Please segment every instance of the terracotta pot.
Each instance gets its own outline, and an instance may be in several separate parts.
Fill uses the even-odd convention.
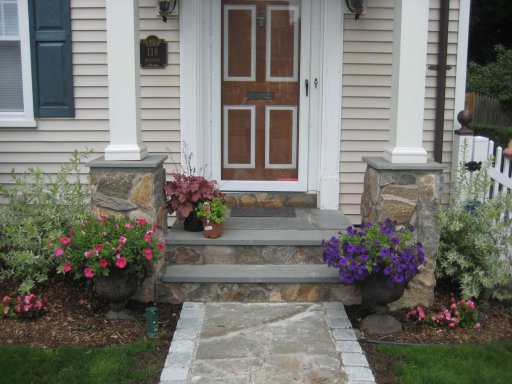
[[[223,223],[216,223],[212,220],[208,219],[203,219],[203,234],[205,238],[213,238],[211,239],[217,238],[221,236],[223,232]]]
[[[103,301],[109,302],[110,309],[107,313],[107,319],[124,320],[132,320],[133,318],[128,312],[125,307],[126,301],[135,294],[143,278],[143,276],[131,273],[125,270],[119,269],[112,269],[108,277],[100,276],[96,276],[94,279],[94,290],[99,299]]]
[[[203,225],[201,220],[197,215],[195,209],[185,218],[184,223],[184,229],[185,231],[194,232],[199,232],[203,231]]]
[[[378,314],[384,314],[390,311],[386,305],[397,300],[404,294],[404,285],[395,285],[391,286],[387,284],[389,277],[380,273],[368,275],[360,284],[363,303],[373,311]]]

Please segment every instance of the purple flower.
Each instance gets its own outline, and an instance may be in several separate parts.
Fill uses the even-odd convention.
[[[394,281],[398,284],[403,284],[404,280],[404,279],[403,275],[399,274],[395,274],[393,277]]]
[[[380,251],[381,256],[384,258],[388,258],[390,256],[390,252],[391,253],[389,248],[382,248]]]
[[[385,267],[383,271],[384,275],[389,276],[391,274],[392,270],[392,266],[389,266]]]

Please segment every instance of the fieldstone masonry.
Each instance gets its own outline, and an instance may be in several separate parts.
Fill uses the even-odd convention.
[[[88,163],[92,189],[92,211],[94,215],[120,216],[125,215],[135,218],[144,218],[151,222],[156,224],[163,237],[167,228],[165,202],[163,187],[165,180],[165,172],[163,164],[167,156],[159,155],[151,155],[140,161],[107,161],[102,157]],[[157,265],[148,263],[148,275],[138,292],[134,295],[134,299],[143,302],[155,301],[155,284],[157,275],[166,263],[162,254],[160,260]]]
[[[426,263],[420,274],[415,277],[408,285],[402,298],[390,305],[391,310],[422,304],[428,306],[433,305],[435,281],[434,273],[440,234],[440,228],[437,215],[440,209],[443,180],[443,165],[433,162],[425,164],[393,164],[382,158],[374,157],[363,157],[367,165],[364,182],[364,190],[361,200],[361,212],[363,220],[382,224],[387,217],[401,224],[406,225],[410,224],[414,226],[417,238],[424,246],[426,254]]]

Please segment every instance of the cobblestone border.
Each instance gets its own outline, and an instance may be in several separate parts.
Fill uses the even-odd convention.
[[[325,314],[331,333],[336,345],[336,350],[340,353],[342,365],[342,368],[347,375],[349,384],[375,384],[376,382],[364,353],[359,343],[356,335],[349,320],[342,302],[324,302]]]
[[[196,344],[197,336],[201,328],[204,316],[205,303],[200,303],[184,302],[170,348],[160,379],[160,384],[186,384],[188,378],[190,367],[196,351]]]

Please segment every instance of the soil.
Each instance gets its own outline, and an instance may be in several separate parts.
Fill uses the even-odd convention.
[[[48,348],[67,346],[103,346],[128,343],[147,338],[145,334],[145,309],[154,303],[139,303],[129,300],[127,307],[135,317],[135,321],[119,321],[105,320],[104,316],[108,308],[107,304],[101,302],[96,299],[91,284],[69,280],[60,274],[33,292],[47,298],[49,310],[39,318],[22,320],[10,319],[0,320],[0,345],[27,345]],[[379,353],[376,348],[376,342],[410,343],[419,344],[446,344],[479,343],[512,338],[512,308],[510,303],[490,302],[487,311],[480,314],[481,328],[460,328],[453,330],[445,328],[434,328],[425,324],[404,321],[406,310],[390,313],[403,324],[403,333],[386,337],[377,338],[366,335],[358,331],[361,320],[369,313],[363,306],[347,306],[346,310],[354,328],[360,337],[360,341],[378,383],[397,383],[390,358]],[[157,346],[155,350],[146,352],[140,360],[141,367],[154,366],[157,373],[143,384],[159,383],[159,379],[181,309],[181,305],[165,304],[158,303],[159,337],[154,339]],[[435,304],[431,310],[440,310],[448,305],[451,291],[441,284],[436,291]],[[0,283],[0,296],[13,294],[17,286],[14,282]],[[477,302],[477,308],[481,308],[484,304]]]
[[[37,289],[32,292],[48,299],[48,312],[36,319],[0,319],[0,345],[27,345],[36,347],[51,348],[67,346],[78,346],[97,347],[120,344],[126,344],[143,339],[147,339],[145,325],[145,309],[154,303],[140,303],[128,300],[127,307],[135,318],[133,321],[105,320],[105,314],[108,309],[108,305],[99,301],[95,298],[91,283],[68,280],[63,275],[58,275]],[[144,353],[143,357],[139,360],[141,367],[154,367],[156,374],[142,384],[149,384],[158,383],[181,309],[181,305],[165,304],[158,303],[159,333],[159,337],[153,339],[156,345],[156,349]],[[0,283],[0,296],[14,295],[17,286],[14,282]]]

